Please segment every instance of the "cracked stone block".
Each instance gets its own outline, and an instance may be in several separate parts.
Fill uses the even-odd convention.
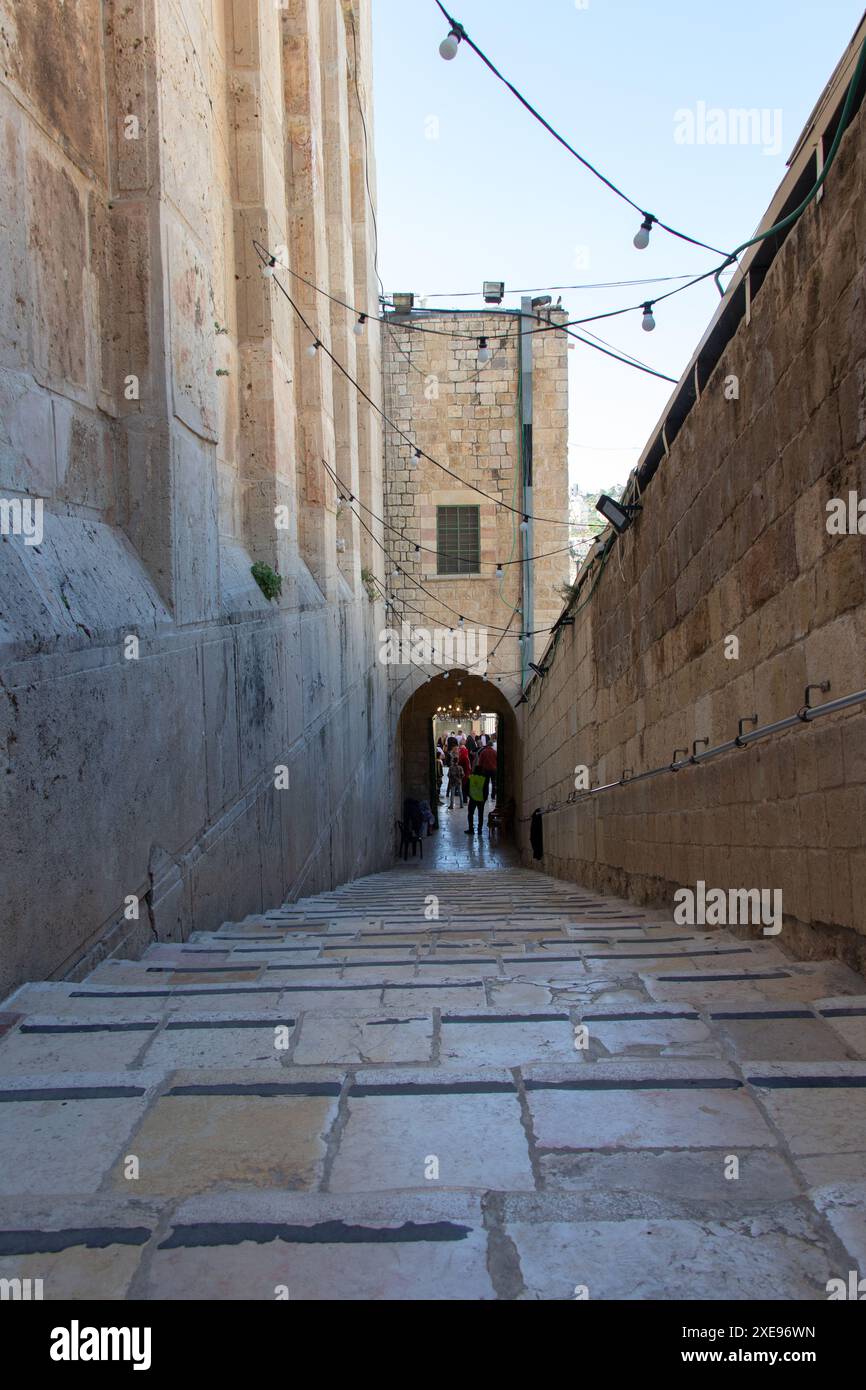
[[[440,1058],[443,1065],[516,1067],[529,1062],[570,1061],[580,1057],[574,1047],[574,1031],[567,1016],[536,1020],[518,1015],[494,1017],[479,1014],[473,1017],[469,1015],[442,1016]]]
[[[588,1289],[589,1300],[653,1300],[663,1288],[667,1299],[706,1300],[826,1299],[826,1281],[833,1275],[816,1226],[793,1207],[777,1217],[757,1216],[721,1221],[675,1220],[531,1224],[508,1222],[507,1231],[516,1245],[528,1299],[573,1300],[580,1285]]]
[[[190,1067],[208,1067],[229,1068],[244,1065],[255,1067],[262,1065],[281,1066],[288,1054],[283,1042],[290,1043],[295,1024],[291,1015],[244,1020],[224,1019],[218,1015],[207,1019],[172,1019],[152,1041],[144,1058],[149,1067],[159,1066],[167,1070]]]
[[[431,1014],[363,1016],[321,1013],[306,1015],[302,1021],[299,1038],[293,1053],[293,1063],[300,1065],[316,1065],[335,1063],[371,1065],[430,1061],[432,1056],[433,1026]]]

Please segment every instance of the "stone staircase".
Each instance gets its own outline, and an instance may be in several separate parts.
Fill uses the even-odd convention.
[[[520,868],[439,873],[413,863],[174,945],[154,944],[141,961],[106,960],[82,983],[29,984],[7,1001],[0,1017],[0,1278],[43,1279],[44,1298],[157,1299],[825,1299],[828,1280],[866,1272],[866,982],[840,963],[794,963],[775,941],[671,925],[671,919]]]

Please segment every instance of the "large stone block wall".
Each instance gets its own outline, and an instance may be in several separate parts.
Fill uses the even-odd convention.
[[[572,792],[575,767],[587,765],[597,785],[670,762],[675,751],[704,738],[713,746],[735,736],[739,717],[757,715],[762,725],[791,715],[803,706],[806,684],[830,680],[829,700],[866,688],[866,536],[827,532],[827,501],[866,493],[866,159],[862,111],[845,135],[821,201],[812,205],[786,239],[745,317],[644,493],[641,517],[616,544],[595,591],[561,639],[550,674],[530,687],[529,704],[520,710],[525,751],[523,816]],[[613,790],[547,817],[544,870],[643,902],[668,904],[679,886],[782,888],[786,944],[802,955],[831,949],[863,968],[866,952],[866,712],[856,707],[698,766]],[[738,638],[739,658],[726,659],[726,638]],[[736,376],[740,398],[727,400],[725,386]]]
[[[382,389],[377,332],[356,340],[350,322],[296,276],[375,309],[374,238],[359,107],[372,133],[368,0],[136,0],[28,5],[0,2],[0,498],[44,501],[43,543],[6,533],[0,540],[0,699],[4,747],[0,995],[22,980],[81,973],[101,955],[187,934],[376,869],[390,860],[385,805],[392,772],[379,732],[388,717],[386,674],[374,658],[381,618],[360,581],[361,563],[382,573],[355,520],[337,520],[336,496],[320,461],[349,472],[358,491],[381,511],[381,432],[376,414],[349,392],[324,355],[306,356],[311,335],[260,267],[251,238],[279,252],[278,276],[321,340],[377,395]],[[259,559],[283,575],[282,598],[268,603],[249,571]]]
[[[416,314],[414,323],[433,332],[421,333],[397,316],[387,326],[383,345],[386,411],[395,427],[385,431],[388,585],[399,615],[415,627],[456,629],[462,615],[468,628],[487,628],[488,673],[511,696],[519,694],[523,653],[517,637],[523,630],[522,560],[528,544],[520,529],[522,503],[521,430],[519,411],[520,317],[514,313]],[[567,398],[567,337],[561,332],[543,331],[533,335],[534,475],[533,513],[555,519],[568,517]],[[530,537],[531,553],[549,557],[534,563],[533,611],[526,614],[526,629],[549,627],[561,608],[563,586],[571,569],[566,526],[537,522]],[[437,575],[437,507],[451,505],[479,506],[482,572],[468,576]],[[486,336],[493,358],[485,365],[478,364],[478,340]],[[414,444],[430,457],[414,462]],[[503,564],[503,579],[494,577],[497,563]],[[454,477],[429,460],[444,464]],[[394,674],[403,681],[405,667]]]

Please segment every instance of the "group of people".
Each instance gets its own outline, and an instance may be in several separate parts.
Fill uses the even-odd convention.
[[[465,833],[472,835],[477,812],[477,834],[482,833],[485,804],[492,789],[492,800],[496,798],[497,753],[495,739],[483,734],[477,736],[452,733],[437,740],[437,786],[440,804],[443,804],[443,784],[447,775],[448,810],[453,810],[455,798],[461,807],[468,804],[468,827]]]

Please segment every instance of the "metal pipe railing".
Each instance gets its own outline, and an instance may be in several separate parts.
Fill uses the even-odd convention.
[[[737,737],[698,753],[698,745],[708,741],[700,738],[693,743],[691,755],[678,760],[677,753],[687,753],[687,749],[675,749],[670,763],[636,774],[624,775],[616,780],[579,792],[573,792],[562,802],[557,801],[540,810],[543,816],[555,813],[569,806],[581,804],[605,792],[667,773],[676,773],[687,767],[699,765],[727,752],[748,747],[754,743],[773,734],[810,723],[819,718],[866,702],[866,689],[816,706],[811,705],[811,692],[816,689],[826,694],[830,689],[830,682],[826,680],[806,687],[804,706],[793,715],[744,732],[744,725],[750,723],[757,725],[758,715],[746,716],[739,720]],[[523,817],[521,823],[527,823],[532,817]]]

